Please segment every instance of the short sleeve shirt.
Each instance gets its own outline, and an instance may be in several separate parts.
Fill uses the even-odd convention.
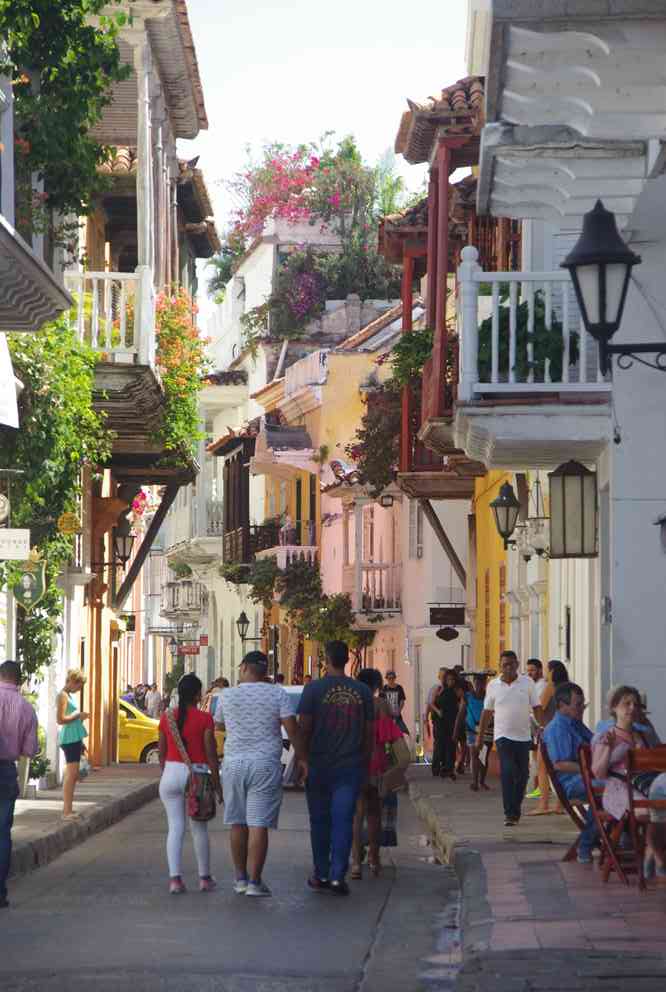
[[[313,768],[322,767],[332,769],[358,766],[362,763],[364,738],[366,723],[374,721],[374,705],[371,690],[363,683],[346,676],[327,676],[304,687],[299,706],[298,714],[313,717],[313,725],[310,743],[309,761]]]
[[[219,698],[216,714],[216,721],[224,723],[226,732],[224,755],[225,762],[243,759],[249,759],[280,762],[282,751],[281,721],[294,715],[294,702],[281,686],[262,682],[249,682],[225,689]]]
[[[206,729],[214,730],[213,720],[209,714],[192,706],[188,708],[181,736],[191,762],[195,764],[207,764],[207,759],[204,746],[204,733]],[[160,719],[160,728],[164,733],[167,740],[167,749],[166,760],[170,762],[183,762],[183,759],[172,736],[166,713],[163,713]],[[174,709],[173,714],[177,721],[178,715],[178,709]]]
[[[545,729],[543,735],[549,758],[553,764],[564,761],[573,762],[578,762],[578,752],[581,745],[590,743],[592,739],[592,732],[579,720],[572,719],[559,711]],[[573,779],[579,779],[579,773],[566,773],[558,771],[558,777],[565,790]]]
[[[540,691],[532,679],[525,675],[520,675],[511,683],[504,682],[501,678],[493,679],[488,685],[483,708],[494,712],[494,740],[504,739],[527,743],[531,739],[530,719],[533,708],[540,705]]]
[[[387,683],[384,687],[383,694],[390,711],[393,716],[400,716],[400,706],[407,699],[403,687],[397,683],[392,689]]]

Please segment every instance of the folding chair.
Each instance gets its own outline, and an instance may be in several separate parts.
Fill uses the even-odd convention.
[[[661,773],[666,772],[666,745],[661,747],[632,749],[628,752],[627,767],[628,813],[627,817],[629,830],[633,844],[633,855],[637,862],[633,867],[637,873],[639,888],[645,891],[644,861],[646,845],[646,837],[650,810],[666,810],[666,799],[656,800],[641,796],[633,786],[634,777],[638,774],[653,772]]]
[[[576,860],[580,838],[580,832],[585,827],[586,817],[586,810],[585,803],[581,800],[572,800],[567,797],[562,786],[557,772],[550,758],[545,741],[542,739],[540,743],[541,753],[548,776],[559,801],[562,807],[579,831],[579,835],[567,851],[562,860],[566,862]]]
[[[593,815],[600,839],[602,856],[601,863],[603,882],[608,883],[611,871],[615,871],[620,879],[625,885],[629,885],[627,874],[634,870],[634,857],[633,852],[619,847],[620,840],[628,824],[628,814],[617,820],[604,810],[601,802],[602,790],[595,788],[592,773],[591,747],[584,745],[579,748],[578,756],[589,803],[593,811]]]

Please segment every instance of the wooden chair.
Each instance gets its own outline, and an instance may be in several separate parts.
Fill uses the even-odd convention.
[[[593,811],[594,821],[598,831],[601,847],[601,866],[603,881],[608,882],[611,871],[615,871],[619,878],[625,885],[629,885],[628,874],[635,870],[635,857],[634,852],[620,847],[620,840],[628,825],[628,813],[617,821],[604,810],[601,801],[603,790],[595,787],[592,771],[591,749],[589,745],[579,747],[579,761],[589,803]]]
[[[649,811],[654,810],[666,810],[666,799],[651,799],[641,796],[632,784],[636,775],[649,772],[666,773],[666,745],[654,748],[642,748],[629,750],[627,760],[627,773],[628,807],[627,822],[633,845],[632,852],[634,859],[633,869],[638,875],[638,883],[641,890],[646,890],[646,882],[644,874],[644,863],[647,829],[649,822]]]
[[[580,833],[586,824],[586,805],[583,800],[571,799],[567,796],[562,786],[557,772],[550,758],[545,741],[541,739],[540,743],[541,753],[548,776],[558,799],[563,809],[568,815],[578,830],[579,835],[567,851],[562,860],[568,862],[576,859],[580,838]]]

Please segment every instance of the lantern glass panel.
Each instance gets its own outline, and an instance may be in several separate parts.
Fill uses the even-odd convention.
[[[579,266],[576,270],[576,274],[586,314],[588,324],[599,324],[601,318],[600,295],[600,266],[595,264]]]
[[[593,557],[597,555],[597,479],[596,474],[575,463],[570,463],[550,475],[550,558],[568,558]]]
[[[605,318],[608,323],[615,325],[619,324],[620,316],[620,308],[622,301],[625,283],[628,276],[629,268],[626,264],[619,263],[606,265],[606,313]]]

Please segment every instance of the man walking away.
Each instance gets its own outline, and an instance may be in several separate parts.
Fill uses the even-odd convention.
[[[146,694],[145,699],[146,710],[149,716],[154,719],[159,719],[162,709],[162,698],[160,693],[157,688],[157,686],[154,682],[150,687]]]
[[[15,762],[22,756],[32,758],[38,753],[37,718],[32,706],[22,696],[19,689],[21,678],[20,666],[15,661],[5,661],[0,667],[0,908],[8,908],[6,881],[9,873],[12,847],[11,836],[15,803],[19,793],[17,770]]]
[[[515,826],[520,820],[524,795],[529,773],[529,758],[531,738],[530,719],[532,712],[538,724],[543,722],[539,691],[534,681],[526,675],[518,675],[518,656],[512,651],[504,651],[500,659],[500,677],[492,680],[488,686],[477,737],[477,747],[482,748],[484,736],[490,717],[494,713],[494,737],[500,762],[502,792],[505,818],[505,826]]]
[[[327,675],[304,687],[299,706],[299,720],[308,757],[308,773],[306,793],[310,818],[314,871],[307,884],[315,891],[328,891],[340,895],[349,895],[346,879],[352,842],[354,813],[361,787],[367,776],[374,740],[374,705],[371,691],[366,685],[345,675],[348,653],[347,645],[339,640],[326,643]]]
[[[401,684],[397,683],[396,678],[396,674],[393,670],[386,673],[386,683],[383,689],[383,695],[387,703],[390,713],[401,731],[405,734],[410,734],[407,726],[402,716],[402,712],[406,702],[406,694]]]
[[[232,688],[226,688],[220,697],[215,719],[226,728],[226,734],[222,778],[225,807],[224,823],[231,826],[231,849],[236,875],[234,889],[235,893],[255,897],[269,897],[272,893],[261,877],[268,852],[268,830],[277,828],[282,796],[282,726],[293,744],[298,760],[303,761],[304,754],[299,730],[289,695],[282,687],[265,681],[269,660],[261,651],[251,651],[244,657],[239,670],[239,684]]]

